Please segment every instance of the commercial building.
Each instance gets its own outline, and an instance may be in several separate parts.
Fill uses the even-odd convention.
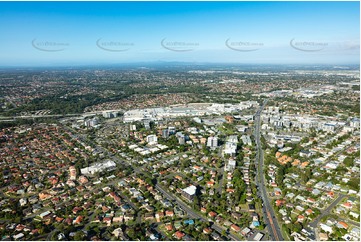
[[[155,135],[148,135],[146,138],[148,144],[152,145],[157,144],[157,136]]]
[[[192,185],[184,189],[182,189],[182,196],[188,200],[190,202],[191,202],[196,194],[196,190],[197,190],[196,186]]]
[[[193,103],[182,105],[176,105],[168,107],[162,108],[158,108],[138,109],[130,110],[124,113],[123,121],[126,122],[143,121],[141,120],[148,119],[154,121],[161,120],[164,118],[172,118],[185,116],[192,117],[208,115],[214,115],[212,114],[220,115],[226,112],[228,113],[242,110],[246,108],[249,108],[256,104],[256,102],[242,102],[239,104],[228,104],[206,103]],[[199,122],[200,120],[196,118],[194,121]]]
[[[116,163],[114,161],[108,160],[107,161],[101,162],[99,162],[95,163],[88,167],[81,169],[81,174],[86,175],[93,175],[98,172],[101,172],[105,170],[111,170],[115,168],[116,167]]]
[[[179,132],[177,133],[176,134],[177,139],[178,137],[178,141],[180,145],[184,145],[185,143],[185,139],[186,141],[185,136],[185,135],[180,132]]]
[[[253,240],[256,241],[260,241],[263,237],[265,235],[260,232],[258,232],[255,236]]]
[[[93,127],[97,125],[98,125],[99,121],[98,122],[98,118],[94,117],[96,118],[90,119],[85,121],[84,124],[86,127]]]
[[[353,118],[350,122],[350,126],[354,128],[359,128],[360,126],[360,119],[358,118]]]
[[[216,137],[208,137],[207,142],[207,147],[209,147],[214,148],[218,146],[218,138]]]
[[[228,162],[225,167],[225,171],[233,171],[236,167],[236,160],[232,159],[229,159]]]
[[[103,112],[102,114],[104,118],[113,118],[117,117],[118,113],[117,112],[113,112],[105,111],[107,112]]]
[[[169,136],[170,135],[177,133],[176,132],[176,128],[174,127],[168,127]]]
[[[163,131],[162,129],[162,136],[165,140],[166,139],[169,137],[169,130],[168,129],[164,129]]]
[[[252,145],[252,143],[251,139],[249,135],[242,135],[241,137],[243,144],[250,146]]]
[[[229,136],[227,139],[223,152],[223,155],[229,154],[228,155],[232,156],[236,155],[238,139],[237,136]]]

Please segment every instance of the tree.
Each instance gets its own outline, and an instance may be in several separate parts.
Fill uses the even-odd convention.
[[[152,179],[148,177],[148,178],[145,179],[145,182],[150,185],[152,186],[156,185],[154,184],[154,180],[152,180]]]
[[[360,178],[358,177],[354,177],[350,179],[347,183],[347,185],[351,186],[349,187],[357,191],[359,191],[360,187]]]
[[[194,209],[198,209],[200,204],[200,200],[199,200],[198,196],[194,196],[194,197],[193,201],[192,206]]]
[[[306,168],[304,172],[302,173],[301,174],[301,178],[302,182],[307,183],[310,178],[311,178],[312,174],[312,172],[310,168]]]
[[[246,195],[247,194],[243,193],[240,199],[240,204],[245,204],[246,202]]]
[[[283,223],[282,228],[289,236],[290,232],[290,229],[284,224]]]
[[[202,150],[205,156],[209,156],[210,155],[210,151],[206,148],[203,148]]]
[[[277,185],[282,189],[283,185],[283,181],[285,173],[285,166],[280,166],[277,173],[276,180]]]
[[[128,227],[126,231],[128,236],[129,236],[133,241],[136,236],[136,233],[133,227]]]
[[[353,159],[350,157],[346,157],[344,161],[343,162],[346,167],[352,167],[354,162],[353,163]]]
[[[293,230],[296,232],[300,232],[303,228],[303,227],[301,223],[295,223],[293,226]]]
[[[236,169],[233,174],[233,177],[238,179],[242,177],[241,174],[240,170],[238,169]]]

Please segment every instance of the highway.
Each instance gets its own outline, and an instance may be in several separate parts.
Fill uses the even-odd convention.
[[[258,188],[258,192],[259,192],[263,202],[263,211],[265,223],[269,226],[267,226],[270,236],[270,239],[274,241],[279,241],[284,240],[277,220],[275,216],[275,213],[271,204],[268,198],[264,179],[263,162],[263,152],[261,143],[260,138],[260,133],[261,113],[267,103],[266,99],[262,105],[256,113],[255,118],[255,127],[254,134],[256,142],[257,150],[256,162],[257,166],[257,170],[256,183]]]
[[[115,110],[109,110],[97,111],[80,113],[66,114],[33,114],[25,115],[5,116],[0,116],[0,122],[10,121],[14,121],[17,119],[25,119],[44,118],[51,118],[51,117],[55,118],[59,118],[83,116],[84,117],[98,115],[102,115],[103,112],[124,112],[124,110],[122,109],[117,109]]]

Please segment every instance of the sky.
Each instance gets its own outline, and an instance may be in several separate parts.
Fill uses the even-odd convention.
[[[0,2],[0,66],[36,66],[87,65],[166,61],[259,64],[328,64],[335,65],[360,64],[360,2],[354,2]]]

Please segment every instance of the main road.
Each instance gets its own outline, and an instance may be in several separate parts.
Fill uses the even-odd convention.
[[[268,100],[265,100],[261,106],[256,113],[255,118],[255,127],[254,134],[256,142],[257,150],[256,162],[257,166],[257,170],[256,183],[263,202],[263,208],[264,220],[267,225],[271,240],[275,241],[279,241],[284,240],[277,220],[275,216],[275,213],[271,204],[268,198],[265,184],[263,168],[264,164],[263,163],[263,152],[262,145],[260,139],[260,125],[261,121],[260,119],[262,111]]]
[[[256,182],[261,189],[263,200],[265,204],[263,210],[267,221],[266,223],[272,226],[268,226],[270,234],[272,240],[283,240],[282,235],[280,230],[276,219],[272,219],[275,217],[273,209],[270,205],[267,196],[263,178],[263,153],[260,143],[260,115],[267,101],[267,99],[261,107],[257,112],[256,117],[256,129],[255,133],[257,148],[258,148],[257,157],[259,166],[257,175],[258,177]],[[206,217],[198,213],[184,202],[176,196],[169,192],[159,184],[156,184],[156,189],[162,193],[166,197],[171,200],[175,202],[191,217],[205,221],[209,221]],[[97,146],[97,148],[113,158],[119,163],[127,163],[132,166],[135,173],[142,173],[142,167],[136,167],[127,161],[120,159],[116,156],[112,155],[101,147]],[[241,236],[235,234],[229,233],[227,235],[228,239],[236,241],[242,240]],[[211,227],[215,230],[221,234],[224,229],[214,222]],[[149,174],[144,174],[147,175],[149,178]],[[270,214],[272,216],[267,216]]]
[[[24,115],[4,116],[0,116],[0,122],[3,122],[14,121],[17,119],[25,119],[44,118],[52,118],[50,117],[57,118],[63,118],[81,116],[85,117],[89,116],[100,115],[105,112],[124,112],[124,110],[122,109],[116,109],[114,110],[107,110],[88,112],[81,113],[63,114],[32,114]]]

